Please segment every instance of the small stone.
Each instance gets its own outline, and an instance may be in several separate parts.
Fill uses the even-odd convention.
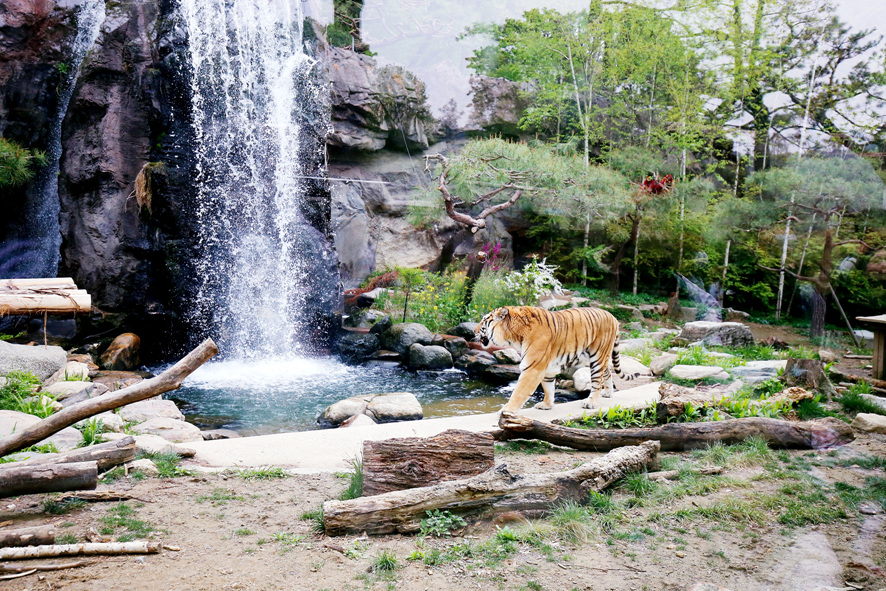
[[[153,477],[159,476],[159,470],[152,460],[144,458],[127,463],[127,467],[130,471],[134,470],[138,470],[145,474],[146,476]]]
[[[868,501],[865,501],[859,505],[859,512],[866,515],[880,515],[883,511],[879,504]]]
[[[837,356],[834,352],[824,349],[820,349],[818,352],[819,358],[822,362],[826,364],[835,362],[837,360]]]
[[[858,413],[850,425],[854,430],[876,433],[886,434],[886,416],[872,413]]]
[[[685,552],[679,551],[678,550],[675,554],[676,557],[681,558],[685,557]]]

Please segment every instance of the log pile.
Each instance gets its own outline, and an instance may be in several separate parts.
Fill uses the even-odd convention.
[[[38,313],[49,314],[73,314],[82,313],[86,314],[91,312],[91,296],[84,290],[78,289],[72,278],[64,278],[16,279],[8,279],[0,280],[0,316],[11,315],[26,315]]]

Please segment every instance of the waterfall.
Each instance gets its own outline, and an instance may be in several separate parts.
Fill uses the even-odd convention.
[[[62,154],[61,138],[63,121],[78,78],[80,67],[87,52],[95,44],[101,25],[105,19],[105,0],[87,0],[77,8],[75,14],[77,33],[67,50],[71,60],[58,65],[63,78],[57,87],[58,103],[49,126],[46,154],[47,164],[39,170],[29,191],[28,202],[19,236],[11,238],[9,246],[0,253],[5,261],[2,270],[4,276],[15,277],[56,277],[60,260],[61,237],[59,220],[60,208],[58,193],[59,162]]]
[[[310,328],[302,314],[311,296],[311,254],[307,254],[305,233],[311,229],[304,216],[304,180],[317,155],[303,138],[307,109],[303,89],[311,83],[312,59],[303,53],[301,0],[181,0],[180,9],[189,37],[190,79],[196,162],[194,221],[197,229],[197,284],[193,307],[194,321],[218,340],[223,355],[242,359],[306,353],[302,334]]]

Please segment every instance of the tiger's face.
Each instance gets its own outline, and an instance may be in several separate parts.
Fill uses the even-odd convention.
[[[477,334],[480,341],[485,348],[491,343],[495,344],[494,332],[496,325],[508,315],[509,311],[505,308],[499,308],[486,314],[475,329],[475,333]]]

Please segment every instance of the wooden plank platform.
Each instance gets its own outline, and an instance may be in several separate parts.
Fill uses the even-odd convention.
[[[78,289],[73,279],[69,277],[60,278],[36,278],[0,279],[0,315],[65,314],[91,313],[91,296],[84,290]]]
[[[856,317],[856,320],[867,326],[874,334],[874,340],[872,364],[872,378],[879,380],[886,379],[886,314],[867,317]]]

